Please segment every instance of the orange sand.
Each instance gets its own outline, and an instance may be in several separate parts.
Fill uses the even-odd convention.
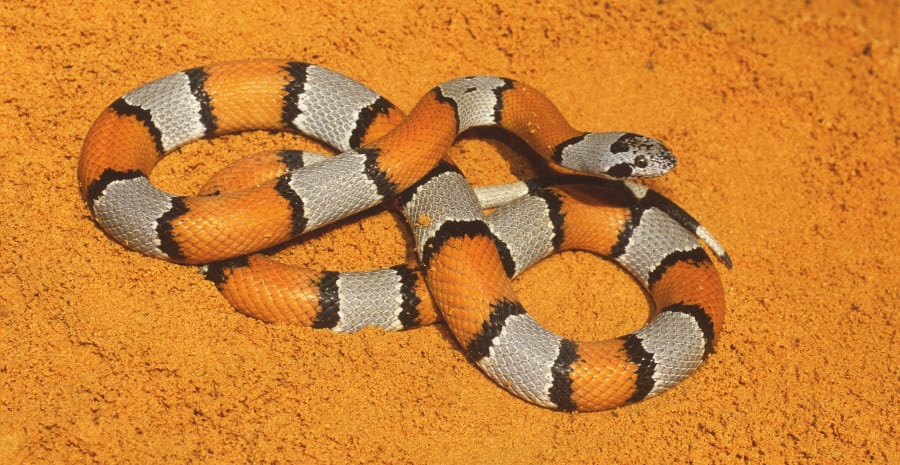
[[[900,297],[898,241],[900,189],[900,5],[897,1],[767,2],[754,6],[726,2],[577,2],[471,2],[468,7],[436,7],[427,2],[286,2],[281,6],[236,0],[172,2],[164,7],[103,0],[67,6],[51,2],[1,2],[3,70],[0,80],[0,213],[0,463],[601,463],[899,463],[900,363],[896,311]],[[351,335],[261,323],[234,312],[197,270],[144,257],[113,243],[92,223],[76,187],[75,173],[81,142],[93,118],[118,95],[154,77],[210,62],[261,56],[311,61],[355,76],[408,110],[431,85],[464,74],[500,74],[520,79],[546,92],[579,129],[627,129],[663,139],[681,159],[672,175],[648,183],[694,213],[726,245],[736,263],[733,272],[722,271],[728,306],[726,328],[717,352],[692,378],[660,397],[615,411],[572,415],[538,408],[506,394],[466,361],[442,325],[387,335],[373,330]],[[545,261],[517,281],[517,290],[537,318],[568,337],[609,338],[637,328],[647,316],[647,304],[635,283],[611,264],[583,253],[568,253]],[[381,211],[321,234],[280,254],[295,263],[349,270],[396,263],[407,254],[407,237],[397,216]],[[208,175],[234,159],[264,148],[313,146],[295,137],[254,133],[190,145],[164,162],[155,175],[159,185],[182,192],[194,192]],[[531,174],[534,165],[519,143],[485,130],[463,138],[455,155],[476,184],[493,183]]]

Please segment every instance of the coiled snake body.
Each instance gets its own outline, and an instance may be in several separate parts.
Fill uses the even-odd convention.
[[[212,65],[176,73],[139,87],[114,102],[98,117],[85,140],[78,172],[82,192],[98,224],[115,240],[144,254],[183,263],[207,264],[207,275],[241,311],[272,321],[293,312],[298,322],[349,331],[368,324],[394,329],[428,323],[436,317],[426,302],[431,299],[467,356],[502,387],[532,403],[562,410],[597,410],[619,406],[659,394],[692,373],[710,353],[723,325],[724,293],[716,269],[693,235],[702,238],[727,265],[728,257],[708,232],[674,203],[640,185],[617,180],[662,175],[674,166],[674,157],[660,142],[631,133],[586,133],[573,129],[542,94],[516,81],[493,77],[465,77],[436,86],[405,116],[381,96],[352,79],[314,65],[270,60],[253,60]],[[641,330],[609,341],[577,342],[552,334],[528,315],[512,291],[509,278],[554,249],[587,249],[618,261],[640,281],[654,302],[654,315]],[[269,181],[239,182],[239,191],[222,183],[195,197],[176,196],[155,188],[147,178],[158,160],[177,147],[200,138],[251,129],[297,131],[320,140],[344,152],[307,167],[302,157],[273,156],[286,172]],[[244,257],[377,204],[395,195],[413,232],[427,290],[421,276],[402,266],[367,274],[288,272],[261,256]],[[514,133],[562,171],[584,173],[601,179],[578,181],[630,199],[619,205],[584,201],[580,190],[546,188],[536,181],[508,187],[523,197],[494,212],[488,222],[470,185],[444,154],[459,133],[475,126],[499,126]],[[288,282],[298,278],[308,289],[287,291]],[[278,289],[278,298],[260,290],[263,282]],[[385,314],[369,318],[365,311],[375,305]]]

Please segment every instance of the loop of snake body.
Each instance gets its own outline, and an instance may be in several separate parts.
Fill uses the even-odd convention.
[[[125,94],[100,114],[85,139],[78,172],[81,190],[97,223],[115,240],[141,253],[182,263],[199,264],[231,259],[226,265],[210,264],[206,274],[222,288],[258,259],[233,259],[280,243],[396,196],[411,228],[430,297],[466,355],[500,386],[535,404],[555,409],[586,411],[612,408],[660,394],[692,373],[711,352],[724,320],[724,291],[711,259],[693,236],[703,239],[728,266],[729,258],[708,232],[674,203],[638,184],[604,180],[606,187],[632,197],[630,203],[587,208],[577,194],[531,185],[517,207],[497,226],[486,221],[480,204],[467,180],[444,155],[459,133],[476,126],[499,126],[514,133],[561,170],[617,180],[663,175],[675,165],[674,156],[658,141],[630,133],[585,133],[572,128],[548,99],[520,82],[494,77],[468,77],[446,82],[429,91],[406,117],[385,99],[353,79],[314,65],[271,60],[249,60],[195,68],[164,77]],[[508,278],[553,248],[583,248],[609,256],[635,275],[650,295],[655,307],[650,321],[636,332],[607,341],[578,342],[555,335],[530,318],[514,294]],[[155,188],[147,178],[158,160],[176,148],[197,139],[251,129],[296,131],[320,140],[343,152],[311,166],[297,168],[248,189],[191,197],[173,195]],[[328,283],[340,298],[372,288],[355,278],[329,275]],[[410,277],[383,275],[381,282],[407,293],[416,288]],[[583,218],[595,230],[582,235],[574,225]]]

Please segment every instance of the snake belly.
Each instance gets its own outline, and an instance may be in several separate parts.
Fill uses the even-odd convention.
[[[206,66],[173,74],[133,90],[109,106],[94,123],[86,139],[79,164],[79,185],[97,222],[113,239],[144,254],[183,263],[208,263],[262,250],[396,196],[413,231],[430,295],[466,355],[499,385],[529,402],[554,409],[587,411],[611,408],[655,396],[691,374],[711,352],[724,320],[724,290],[709,257],[680,220],[658,207],[623,209],[616,237],[608,237],[605,253],[627,267],[647,289],[656,307],[650,321],[638,331],[609,341],[577,342],[551,334],[528,315],[511,290],[508,270],[517,268],[516,257],[497,245],[504,242],[489,226],[467,180],[443,155],[459,133],[476,126],[499,126],[519,136],[539,154],[565,171],[582,172],[614,180],[661,175],[674,166],[672,154],[659,142],[632,133],[585,133],[572,128],[545,96],[519,82],[493,77],[460,78],[440,85],[424,96],[407,118],[381,96],[353,80],[315,65],[271,60],[254,60]],[[213,196],[182,197],[164,192],[151,185],[148,176],[159,159],[181,145],[197,139],[250,129],[299,131],[345,151],[315,166],[298,169],[249,189]],[[648,192],[629,188],[638,200]],[[574,206],[565,215],[578,215]]]

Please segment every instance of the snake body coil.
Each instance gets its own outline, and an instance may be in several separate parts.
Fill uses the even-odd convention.
[[[302,63],[256,60],[211,65],[170,75],[133,90],[110,105],[95,122],[86,139],[79,165],[81,189],[97,222],[115,240],[145,254],[182,263],[201,264],[240,257],[283,242],[396,196],[412,229],[430,296],[467,356],[502,387],[535,404],[563,410],[595,410],[615,407],[659,394],[692,373],[711,351],[723,324],[724,296],[718,274],[694,235],[704,240],[727,264],[727,256],[704,228],[673,203],[637,184],[615,181],[606,186],[632,199],[625,206],[590,206],[568,191],[525,186],[529,195],[502,220],[486,223],[480,204],[465,178],[444,156],[458,134],[475,126],[500,126],[518,135],[540,155],[563,169],[614,180],[662,175],[674,166],[674,157],[660,142],[631,133],[586,133],[573,129],[542,94],[516,81],[492,77],[467,77],[443,83],[424,96],[408,116],[362,84],[326,69]],[[641,330],[609,341],[578,342],[557,336],[543,328],[526,313],[511,289],[509,277],[550,251],[563,248],[594,250],[619,262],[641,282],[655,303],[654,316]],[[200,138],[251,129],[297,131],[320,140],[344,152],[312,166],[304,166],[247,189],[193,197],[176,196],[155,188],[147,178],[158,160],[177,147]],[[325,280],[332,291],[349,299],[371,287],[355,276],[318,275],[306,280],[318,286]],[[208,267],[207,274],[223,291],[236,282],[243,269],[259,259],[238,259]],[[426,294],[414,274],[382,272],[381,282],[404,293]],[[314,301],[312,313],[340,321],[347,309],[326,309],[322,301]],[[405,314],[406,321],[422,323],[416,310]],[[397,317],[407,309],[384,302]],[[582,234],[574,224],[583,220],[589,227]],[[538,244],[513,238],[541,238]],[[357,312],[366,305],[346,303]]]

